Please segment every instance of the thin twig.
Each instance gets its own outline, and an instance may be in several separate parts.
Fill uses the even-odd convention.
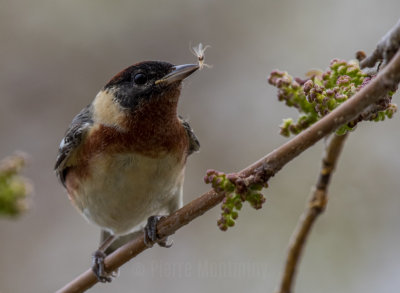
[[[247,177],[251,175],[260,168],[267,167],[275,173],[279,171],[283,166],[313,145],[322,138],[331,133],[340,126],[352,120],[356,117],[369,105],[378,101],[384,96],[400,82],[400,53],[399,51],[389,64],[373,80],[350,99],[309,128],[256,162],[246,168],[239,173],[240,176]],[[174,234],[179,229],[204,213],[222,201],[224,196],[220,194],[216,194],[212,189],[164,219],[160,221],[157,227],[158,233],[161,238]],[[143,233],[140,236],[123,246],[105,259],[106,272],[110,272],[115,270],[147,248],[143,241]],[[91,270],[89,269],[81,275],[61,289],[57,292],[83,292],[98,282]]]
[[[391,28],[379,42],[376,48],[372,54],[360,62],[360,68],[373,67],[379,61],[383,61],[384,65],[388,63],[392,58],[398,50],[400,46],[400,19],[395,26]]]
[[[308,206],[300,218],[296,228],[292,235],[289,243],[289,247],[284,270],[281,280],[280,287],[277,293],[290,293],[292,290],[297,266],[308,236],[314,223],[317,218],[324,210],[326,206],[328,193],[327,192],[328,186],[347,135],[348,134],[341,136],[333,135],[327,144],[322,162],[322,166],[317,183],[312,193]]]

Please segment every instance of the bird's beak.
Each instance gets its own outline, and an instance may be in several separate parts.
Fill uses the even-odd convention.
[[[168,85],[172,83],[177,81],[181,81],[199,69],[199,65],[195,64],[185,64],[183,65],[178,65],[173,67],[171,72],[164,76],[160,79],[155,81],[155,85],[160,83]]]

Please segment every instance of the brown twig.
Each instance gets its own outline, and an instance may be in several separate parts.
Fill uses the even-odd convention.
[[[347,134],[342,136],[332,135],[326,147],[321,169],[317,183],[312,193],[308,206],[300,218],[296,228],[291,237],[286,262],[279,289],[278,288],[277,293],[290,293],[292,290],[297,266],[308,236],[315,221],[320,214],[324,211],[327,201],[327,191],[330,180],[337,163],[338,158],[344,144]]]
[[[278,172],[282,167],[318,141],[322,138],[331,133],[340,126],[350,121],[359,115],[367,106],[376,102],[382,98],[390,90],[400,82],[400,52],[398,52],[391,62],[380,72],[378,76],[346,102],[316,123],[312,126],[266,156],[246,168],[239,173],[240,176],[246,177],[263,167],[266,167],[274,173]],[[223,200],[224,196],[211,190],[183,207],[164,219],[160,221],[157,227],[160,237],[165,237],[171,235],[180,228],[196,218],[200,216]],[[106,258],[105,263],[107,272],[115,270],[147,248],[143,241],[143,233],[140,236],[125,245]],[[98,281],[90,269],[88,270],[57,292],[82,292],[93,286]]]
[[[364,59],[360,62],[360,68],[373,67],[379,61],[383,61],[384,65],[388,63],[396,53],[399,49],[400,45],[400,19],[395,26],[385,34],[385,35],[378,43],[376,48],[372,54],[368,57]]]

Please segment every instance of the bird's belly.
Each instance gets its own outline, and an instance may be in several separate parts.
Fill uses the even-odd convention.
[[[167,214],[181,206],[182,196],[182,188],[184,172],[184,161],[172,155],[166,155],[160,158],[154,158],[133,154],[118,154],[98,157],[89,165],[92,176],[80,179],[74,192],[69,192],[71,199],[88,220],[115,234],[120,235],[128,233],[138,229],[144,224],[149,216],[156,214]]]

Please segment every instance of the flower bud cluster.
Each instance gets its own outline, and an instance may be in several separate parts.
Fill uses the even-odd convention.
[[[311,125],[321,118],[329,113],[342,103],[350,98],[373,78],[362,72],[357,62],[353,61],[347,62],[342,60],[332,59],[329,69],[324,72],[313,70],[308,79],[302,80],[298,78],[294,79],[287,72],[283,72],[276,70],[271,73],[268,79],[269,83],[278,88],[278,99],[285,102],[287,106],[297,108],[301,114],[296,123],[291,119],[285,119],[281,127],[281,134],[285,136],[290,136],[290,134],[297,134]],[[363,120],[374,121],[382,121],[386,117],[391,118],[397,109],[396,105],[391,103],[392,92],[375,106],[369,109],[371,112],[358,117],[353,121],[340,127],[336,132],[338,135],[343,134],[354,129],[358,122]],[[385,107],[381,108],[384,103]]]
[[[227,174],[213,170],[208,170],[206,175],[204,178],[205,183],[210,184],[217,193],[224,193],[225,197],[221,207],[222,211],[221,216],[217,223],[219,228],[223,231],[226,231],[230,227],[235,226],[235,221],[238,217],[238,212],[242,207],[245,201],[249,202],[252,207],[256,209],[260,209],[265,201],[265,197],[261,193],[262,188],[267,186],[262,176],[253,176],[252,180],[247,180],[246,178],[242,178],[234,174]]]

